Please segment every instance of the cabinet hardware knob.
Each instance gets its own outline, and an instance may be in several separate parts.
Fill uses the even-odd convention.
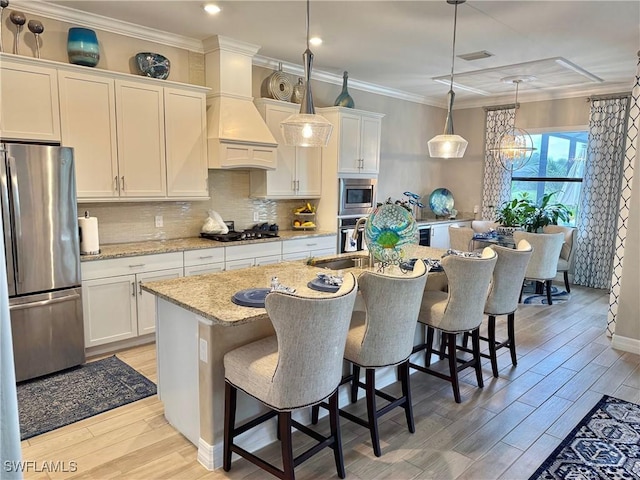
[[[116,175],[114,178],[114,191],[117,192],[119,188],[119,185],[118,178]]]
[[[210,256],[199,256],[199,259],[203,260],[206,259],[213,258],[213,255],[208,255]]]
[[[133,264],[129,265],[129,268],[140,268],[145,266],[145,264],[143,263],[139,264]]]
[[[139,286],[139,293],[141,296],[143,292],[142,291],[142,281],[140,281],[138,282]]]
[[[121,187],[122,191],[125,191],[125,177],[123,176],[121,176]]]
[[[135,282],[131,282],[132,290],[132,297],[135,297],[136,292],[135,289]]]

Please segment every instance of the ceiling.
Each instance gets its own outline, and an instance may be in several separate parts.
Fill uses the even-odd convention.
[[[636,73],[637,53],[640,48],[640,0],[614,1],[546,0],[469,0],[458,6],[456,54],[461,55],[484,50],[493,53],[492,57],[471,61],[455,58],[456,107],[485,105],[513,101],[515,84],[501,81],[504,77],[527,75],[537,78],[519,85],[519,99],[523,101],[625,91],[630,90]],[[314,73],[327,73],[335,83],[340,82],[343,70],[349,71],[350,87],[382,92],[433,105],[445,106],[451,62],[454,7],[444,0],[398,1],[315,0],[311,2],[310,34],[323,37],[323,44],[312,48],[315,55]],[[258,56],[285,61],[285,71],[299,73],[305,44],[305,1],[219,1],[222,12],[213,17],[202,11],[203,1],[74,1],[46,2],[128,22],[199,41],[218,34],[262,46]],[[263,65],[276,65],[262,58]],[[434,81],[439,76],[444,83]]]

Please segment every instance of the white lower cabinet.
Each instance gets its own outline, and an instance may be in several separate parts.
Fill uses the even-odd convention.
[[[85,348],[97,346],[155,332],[155,296],[141,290],[141,283],[177,278],[183,276],[183,256],[181,252],[173,253],[113,259],[82,263],[83,310],[85,337]]]
[[[198,250],[184,251],[184,276],[190,276],[220,272],[225,270],[225,250],[222,246],[218,248],[213,248]]]
[[[311,257],[329,255],[335,254],[337,249],[337,237],[332,235],[331,236],[313,237],[286,240],[282,242],[282,259],[286,261],[305,259]]]
[[[225,270],[233,270],[255,266],[277,263],[282,260],[282,242],[278,241],[266,242],[257,244],[239,245],[225,247]]]

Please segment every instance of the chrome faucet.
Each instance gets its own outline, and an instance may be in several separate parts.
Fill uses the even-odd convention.
[[[367,217],[362,217],[357,220],[357,221],[354,227],[354,233],[352,237],[353,241],[357,240],[359,236],[359,228],[366,223]]]

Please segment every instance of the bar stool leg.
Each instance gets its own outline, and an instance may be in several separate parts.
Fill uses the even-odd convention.
[[[483,383],[482,369],[481,364],[480,347],[479,328],[472,331],[472,338],[473,354],[475,366],[477,381],[479,387],[483,388],[484,384]]]
[[[291,412],[278,412],[278,428],[281,440],[281,446],[283,467],[284,479],[294,479],[294,462],[292,442],[292,433]]]
[[[339,420],[338,395],[338,390],[329,398],[329,415],[331,434],[334,440],[333,447],[337,473],[339,478],[344,479],[346,475],[343,456]]]
[[[564,281],[567,293],[570,293],[570,287],[568,275],[568,271],[564,271]]]
[[[456,335],[455,333],[443,333],[443,344],[448,344],[448,354],[450,374],[454,397],[456,403],[461,403],[457,368]]]
[[[429,367],[431,363],[431,357],[433,349],[433,345],[434,329],[428,325],[427,330],[426,350],[425,355],[426,355],[425,360],[425,367]]]
[[[368,418],[369,426],[373,448],[375,456],[380,457],[381,453],[377,420],[376,396],[375,391],[375,369],[366,369],[366,398]]]
[[[515,324],[514,326],[515,318],[515,312],[508,315],[508,338],[511,357],[513,366],[517,366],[516,348],[515,337]]]
[[[351,403],[356,403],[357,401],[359,387],[360,367],[352,363],[352,373],[353,377],[351,385]]]
[[[402,386],[402,394],[404,398],[404,407],[408,428],[411,433],[415,433],[415,425],[413,415],[411,396],[410,386],[409,363],[409,359],[398,366],[398,370]]]
[[[488,343],[490,359],[492,368],[493,376],[497,378],[499,377],[498,371],[497,360],[497,354],[495,333],[495,329],[496,317],[492,315],[489,315],[488,320]]]
[[[225,406],[224,429],[223,458],[223,469],[228,472],[231,467],[232,452],[231,447],[233,443],[233,437],[235,425],[235,419],[237,396],[237,389],[229,383],[225,382]]]
[[[548,305],[552,305],[552,296],[551,294],[552,280],[547,280],[545,281],[546,287],[546,291],[548,303]]]

